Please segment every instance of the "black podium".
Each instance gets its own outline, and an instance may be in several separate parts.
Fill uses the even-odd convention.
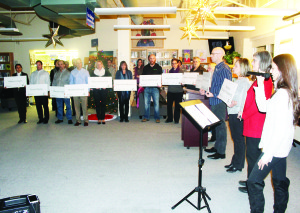
[[[211,211],[207,199],[211,201],[211,199],[206,192],[206,188],[202,186],[202,168],[204,164],[203,153],[203,134],[208,131],[209,128],[216,125],[221,121],[199,100],[193,100],[195,101],[182,102],[181,105],[183,108],[182,112],[191,123],[198,129],[200,133],[199,144],[199,155],[198,166],[199,170],[198,171],[198,186],[194,189],[177,203],[171,208],[174,209],[183,202],[186,201],[198,210],[205,208],[207,208],[208,212],[211,213]],[[197,205],[193,204],[188,198],[195,193],[198,193]],[[201,205],[202,198],[205,204],[206,205],[202,206]],[[193,112],[197,112],[197,111],[198,109],[201,114],[197,114]],[[191,109],[194,105],[196,109]],[[203,119],[202,121],[198,118],[200,117]],[[185,107],[190,107],[189,110]],[[208,119],[204,121],[204,119]]]

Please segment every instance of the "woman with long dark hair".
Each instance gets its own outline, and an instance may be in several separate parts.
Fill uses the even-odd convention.
[[[247,183],[251,212],[264,212],[264,197],[263,193],[265,177],[272,171],[272,179],[274,187],[274,212],[278,213],[286,211],[289,196],[288,189],[290,182],[286,175],[286,159],[291,149],[294,135],[294,126],[297,122],[299,117],[298,84],[296,62],[292,55],[288,54],[283,54],[275,57],[273,60],[271,72],[273,77],[275,92],[269,100],[266,99],[264,91],[264,77],[257,77],[258,86],[255,89],[255,100],[260,112],[266,112],[266,117],[259,146],[262,150],[262,153],[256,163],[250,175]]]
[[[121,92],[117,92],[119,101],[120,120],[120,122],[123,122],[125,119],[125,122],[129,122],[128,118],[129,106],[130,94],[132,93],[129,91],[119,91]],[[128,69],[127,63],[125,61],[121,61],[119,69],[116,73],[115,79],[122,79],[120,80],[132,79],[132,72],[129,70]],[[124,110],[125,107],[125,112]]]

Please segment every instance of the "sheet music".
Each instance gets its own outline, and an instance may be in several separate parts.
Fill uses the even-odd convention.
[[[206,117],[210,122],[210,124],[216,123],[220,121],[217,116],[213,113],[212,112],[209,108],[204,105],[206,104],[200,103],[202,104],[197,104],[195,105]]]
[[[236,90],[238,86],[239,85],[227,79],[224,79],[224,81],[219,94],[218,98],[225,102],[228,105],[230,105],[234,96]]]
[[[199,75],[197,78],[196,84],[196,88],[198,88],[202,89],[206,91],[209,91],[209,89],[211,86],[211,73],[209,72],[203,72],[203,75]]]
[[[211,123],[197,107],[194,106],[196,105],[190,105],[192,106],[188,106],[184,108],[193,118],[202,128],[204,128],[209,125],[211,124]]]

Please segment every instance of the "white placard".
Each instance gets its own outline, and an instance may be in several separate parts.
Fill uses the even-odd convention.
[[[197,78],[196,84],[196,88],[198,88],[202,89],[206,91],[209,91],[209,89],[211,85],[211,73],[209,72],[203,72],[203,75],[199,75]]]
[[[162,81],[161,77],[163,76],[159,75],[140,75],[140,78],[139,85],[143,87],[161,87],[162,83],[161,85],[161,79]]]
[[[68,97],[75,97],[84,96],[88,96],[89,91],[88,87],[89,88],[88,84],[75,84],[73,85],[66,85],[64,86],[65,90],[65,96]]]
[[[27,85],[27,77],[25,76],[12,76],[10,77],[4,77],[4,87],[7,88],[16,88],[23,87]]]
[[[224,79],[224,81],[221,88],[220,92],[218,96],[218,98],[225,102],[228,105],[230,105],[234,96],[236,90],[238,86],[239,85],[227,79]]]
[[[126,80],[114,80],[114,91],[136,91],[137,89],[137,80],[135,79],[128,79]]]
[[[27,85],[26,88],[26,96],[48,96],[48,85],[46,84],[30,84],[32,85]]]
[[[181,85],[181,84],[183,73],[163,73],[162,76],[162,85]]]
[[[196,83],[197,78],[199,74],[198,72],[185,72],[183,75],[182,80],[182,84],[193,85],[197,84]]]
[[[50,97],[53,98],[71,98],[66,96],[65,95],[65,89],[64,87],[54,86],[50,86]]]
[[[89,88],[112,88],[112,77],[89,77],[88,80],[88,84]]]

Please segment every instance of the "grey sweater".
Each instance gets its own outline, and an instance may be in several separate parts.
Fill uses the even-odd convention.
[[[238,84],[238,86],[236,90],[235,94],[233,98],[233,101],[236,101],[237,103],[238,104],[233,107],[227,107],[228,111],[228,114],[238,114],[238,112],[243,111],[244,106],[247,94],[247,92],[250,87],[250,83],[248,79],[249,78],[241,78],[243,79],[239,79],[234,82]]]

